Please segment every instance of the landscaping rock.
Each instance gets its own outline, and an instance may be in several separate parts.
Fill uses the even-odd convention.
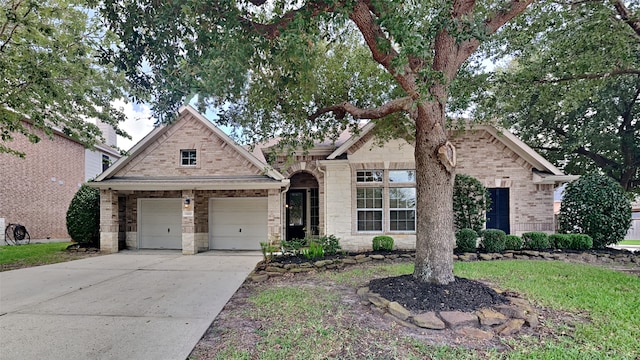
[[[268,275],[270,277],[275,277],[282,276],[285,274],[281,272],[269,272],[267,271],[266,275]]]
[[[269,275],[265,274],[263,275],[254,275],[250,276],[250,279],[254,282],[261,282],[266,281],[269,277]]]
[[[287,270],[281,267],[269,266],[265,268],[265,271],[267,271],[267,273],[283,273],[287,272]]]
[[[478,255],[481,260],[490,261],[488,260],[493,260],[493,254],[486,254],[482,253]]]
[[[354,259],[356,260],[356,261],[367,257],[368,256],[363,254],[360,254],[356,255]]]
[[[526,313],[525,315],[524,310],[514,305],[498,305],[494,307],[496,310],[504,315],[509,318],[513,318],[524,319],[526,318]]]
[[[369,256],[362,258],[356,260],[357,263],[363,263],[367,262],[372,261],[371,257],[367,257]]]
[[[479,340],[488,340],[494,337],[494,333],[492,332],[482,330],[477,328],[471,327],[464,327],[457,330],[456,333],[465,336],[465,337],[474,339]]]
[[[321,268],[333,263],[333,261],[331,260],[319,260],[314,263],[314,266],[318,268]]]
[[[354,259],[350,258],[344,258],[346,259],[342,259],[341,262],[345,264],[352,264],[352,265],[357,263],[358,262]]]
[[[531,328],[537,328],[539,325],[539,320],[537,314],[529,314],[525,320],[525,324]]]
[[[525,321],[521,319],[511,319],[504,324],[496,328],[495,331],[499,334],[505,336],[511,335],[516,333],[520,331]]]
[[[478,310],[477,315],[481,325],[486,326],[490,326],[503,324],[507,321],[507,317],[501,313],[488,308],[485,308]]]
[[[412,322],[419,327],[428,329],[441,330],[446,328],[445,323],[439,318],[437,316],[435,312],[428,312],[417,315],[413,315]]]
[[[514,256],[514,254],[509,252],[510,253],[506,253],[502,254],[503,256],[503,258],[510,259],[512,259]]]
[[[288,271],[292,273],[296,273],[309,272],[315,270],[314,268],[310,267],[301,267],[297,268],[293,268]]]
[[[369,292],[369,288],[367,287],[361,287],[357,290],[356,294],[361,298],[366,298]]]
[[[440,316],[447,326],[454,329],[462,327],[479,327],[479,321],[477,316],[473,314],[457,311],[444,311],[439,313]]]
[[[373,304],[381,308],[386,309],[390,301],[386,299],[375,293],[368,293],[368,300]]]
[[[531,257],[538,257],[540,256],[540,252],[531,250],[525,250],[520,253],[523,255],[527,255]]]
[[[287,270],[289,270],[294,268],[298,268],[300,266],[297,264],[285,264],[283,268]]]
[[[368,256],[372,259],[377,260],[384,260],[386,256],[378,254],[375,254],[373,255]]]
[[[413,324],[403,320],[397,317],[390,313],[384,313],[383,318],[389,321],[393,321],[405,327],[410,328],[415,328],[417,327]]]
[[[411,314],[409,310],[405,309],[402,305],[397,302],[393,301],[395,302],[390,302],[387,307],[389,312],[396,317],[403,321],[407,320]]]
[[[477,260],[477,254],[473,253],[465,253],[461,255],[459,255],[459,259],[462,261],[470,261]]]

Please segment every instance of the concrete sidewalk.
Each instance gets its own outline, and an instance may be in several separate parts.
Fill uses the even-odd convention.
[[[50,265],[10,271],[0,273],[0,359],[185,359],[226,303],[262,257],[258,254],[211,252],[185,257],[178,252],[127,252]]]

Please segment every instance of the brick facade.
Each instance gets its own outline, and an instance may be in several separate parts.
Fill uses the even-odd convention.
[[[40,132],[41,141],[36,144],[30,143],[25,136],[15,134],[15,140],[6,144],[12,148],[27,154],[22,158],[0,152],[0,218],[5,218],[5,223],[20,223],[26,226],[32,240],[45,239],[69,239],[66,227],[66,213],[70,202],[84,180],[84,147],[80,144],[56,133],[50,138]]]

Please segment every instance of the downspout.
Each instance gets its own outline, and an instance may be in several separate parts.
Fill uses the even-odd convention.
[[[327,203],[326,199],[327,193],[326,183],[327,185],[326,179],[326,175],[325,170],[321,167],[320,160],[316,160],[316,167],[321,174],[322,172],[323,178],[323,183],[324,193],[323,191],[324,198],[322,199],[323,205],[323,224],[322,228],[323,230],[321,236],[327,235]]]
[[[285,193],[289,191],[290,185],[290,179],[284,179],[282,180],[285,185],[281,191],[280,194],[280,199],[281,207],[280,205],[281,215],[281,231],[282,237],[284,237],[286,230],[286,212],[285,205],[286,207]],[[280,241],[281,241],[285,239],[281,238]],[[282,206],[284,202],[285,206]]]

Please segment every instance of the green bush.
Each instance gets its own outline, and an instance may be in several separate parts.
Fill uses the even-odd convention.
[[[454,225],[456,229],[470,228],[477,232],[483,228],[486,221],[486,212],[489,211],[491,202],[489,193],[479,180],[470,176],[462,174],[456,174],[454,182],[453,199]]]
[[[339,244],[339,239],[334,235],[326,235],[316,239],[309,242],[315,242],[319,243],[322,247],[323,251],[325,255],[335,255],[342,248]]]
[[[549,238],[547,234],[542,232],[527,232],[522,234],[523,246],[525,249],[536,250],[545,250],[550,248]]]
[[[301,252],[303,256],[310,260],[313,260],[324,257],[324,252],[322,244],[313,241],[309,243],[309,247],[301,249]]]
[[[374,251],[391,251],[393,250],[394,242],[393,238],[391,236],[381,235],[380,236],[376,236],[373,238],[372,245]]]
[[[92,246],[99,246],[100,234],[100,197],[99,190],[83,184],[73,197],[67,211],[66,218],[67,231],[72,240],[82,244],[86,244]]]
[[[548,236],[549,243],[550,247],[561,250],[566,249],[571,249],[572,247],[572,239],[570,235],[571,234],[553,234]]]
[[[521,249],[523,245],[523,241],[522,240],[519,236],[515,235],[506,235],[505,238],[505,250],[519,250]]]
[[[592,248],[593,246],[593,240],[589,235],[581,234],[568,234],[570,238],[571,245],[570,249],[575,250],[587,250]]]
[[[288,254],[295,255],[299,254],[301,248],[303,248],[307,243],[308,242],[304,239],[294,239],[290,240],[283,240],[281,241],[281,245],[283,252]]]
[[[565,189],[558,219],[561,233],[587,234],[592,238],[594,248],[603,248],[608,245],[617,243],[624,238],[631,224],[631,206],[630,201],[623,189],[615,180],[605,176],[593,174],[583,176],[567,185]]]
[[[455,232],[456,242],[456,250],[460,252],[476,252],[476,245],[478,234],[473,229],[467,228],[463,228]]]
[[[501,252],[505,250],[506,242],[506,236],[505,232],[499,229],[485,229],[482,240],[482,247],[487,253]]]

